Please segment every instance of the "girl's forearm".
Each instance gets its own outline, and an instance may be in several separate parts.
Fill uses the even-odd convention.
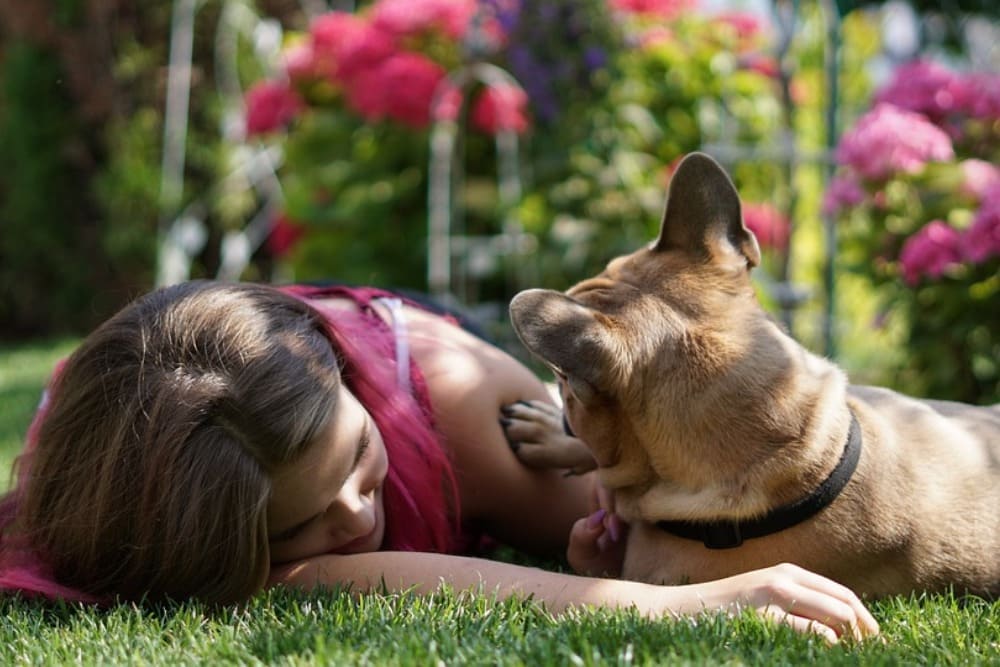
[[[505,598],[513,596],[533,598],[555,614],[576,607],[633,608],[652,618],[691,615],[706,611],[735,611],[746,608],[803,632],[815,632],[832,643],[845,634],[860,638],[878,633],[878,624],[854,593],[839,584],[794,565],[784,564],[715,581],[681,586],[659,586],[623,580],[589,578],[475,558],[426,553],[402,552],[377,552],[353,555],[316,557],[300,563],[274,568],[270,583],[310,588],[350,584],[355,591],[408,591],[431,594],[445,584],[458,591],[474,591]]]
[[[376,552],[353,555],[316,557],[295,565],[278,568],[272,577],[272,583],[282,583],[308,588],[348,584],[357,591],[386,590],[394,592],[410,590],[420,593],[432,593],[445,584],[457,591],[474,591],[496,596],[502,599],[513,596],[533,599],[543,604],[549,612],[560,613],[570,608],[587,606],[617,608],[637,607],[642,613],[657,616],[672,612],[683,613],[700,609],[700,604],[694,610],[681,603],[688,587],[663,587],[621,580],[591,578],[476,558],[428,553],[402,552]]]

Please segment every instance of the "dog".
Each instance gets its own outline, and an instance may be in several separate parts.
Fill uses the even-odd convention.
[[[567,426],[588,448],[602,485],[614,495],[615,510],[630,526],[622,575],[625,579],[671,584],[702,582],[789,561],[833,579],[868,597],[949,589],[989,597],[1000,595],[1000,406],[980,407],[946,401],[918,400],[883,388],[850,385],[842,369],[800,346],[759,306],[749,272],[760,262],[759,243],[743,223],[738,192],[722,167],[706,154],[693,153],[683,159],[672,178],[658,238],[647,246],[611,261],[601,273],[562,292],[534,288],[517,294],[510,304],[511,322],[523,345],[553,370],[559,382]],[[580,453],[564,448],[551,454],[560,465],[581,466]]]

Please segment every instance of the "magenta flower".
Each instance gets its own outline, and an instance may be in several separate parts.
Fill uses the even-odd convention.
[[[900,66],[894,71],[892,79],[875,97],[875,103],[888,103],[902,109],[922,114],[932,121],[937,123],[956,110],[964,97],[964,87],[959,76],[950,70],[934,62],[918,60]]]
[[[527,130],[529,123],[526,111],[528,100],[526,93],[520,87],[505,85],[498,85],[485,88],[473,104],[470,119],[473,126],[489,134],[495,134],[501,131],[512,131],[521,135]]]
[[[962,83],[962,90],[959,105],[962,111],[974,118],[993,120],[1000,119],[1000,75],[989,73],[980,73],[967,76]]]
[[[348,89],[348,100],[357,112],[369,120],[378,120],[388,117],[418,129],[426,126],[430,120],[430,108],[434,92],[446,73],[440,65],[420,54],[404,52],[390,57],[367,75],[359,79]]]
[[[295,117],[303,108],[303,102],[286,82],[270,81],[262,81],[251,87],[247,92],[245,97],[246,113],[246,136],[252,136],[267,133],[283,127]]]
[[[462,39],[466,33],[471,20],[477,9],[475,0],[379,0],[372,8],[371,18],[375,27],[398,38],[421,34],[437,29],[452,39]]]
[[[847,173],[836,176],[830,182],[824,195],[822,206],[822,215],[831,216],[838,215],[842,210],[856,206],[864,201],[865,193],[854,174]]]
[[[950,137],[920,114],[904,110],[886,103],[881,103],[864,115],[852,129],[844,134],[836,153],[838,163],[852,168],[864,178],[875,180],[885,179],[899,172],[915,173],[920,171],[927,162],[954,159],[954,151]]]
[[[790,225],[788,219],[775,207],[768,203],[744,203],[742,208],[744,221],[747,228],[753,232],[762,247],[780,250],[787,248],[790,233]]]
[[[918,284],[923,277],[938,278],[950,267],[960,264],[962,260],[962,237],[958,231],[940,220],[936,220],[929,223],[905,241],[899,259],[904,281],[911,286]]]
[[[969,261],[975,263],[981,263],[995,256],[1000,256],[1000,184],[996,184],[985,193],[980,206],[963,238],[963,255]]]

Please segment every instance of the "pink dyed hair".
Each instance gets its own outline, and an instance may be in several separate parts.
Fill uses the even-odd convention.
[[[327,325],[326,331],[343,364],[341,371],[342,380],[374,418],[385,444],[390,468],[384,488],[386,531],[383,547],[389,550],[451,552],[459,547],[459,500],[453,470],[434,427],[429,405],[424,405],[398,385],[395,364],[394,335],[374,315],[361,312],[320,310]],[[426,396],[426,386],[418,368],[411,364],[411,374],[416,394]],[[315,288],[290,287],[282,290],[302,298],[315,293]],[[365,290],[373,296],[390,294],[374,290]]]

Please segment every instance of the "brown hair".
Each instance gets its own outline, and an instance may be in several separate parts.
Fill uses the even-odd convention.
[[[266,519],[271,471],[299,455],[324,427],[333,408],[340,379],[337,358],[324,332],[321,317],[300,300],[265,286],[192,282],[156,291],[135,301],[93,332],[67,362],[52,391],[52,403],[39,432],[38,445],[28,465],[23,500],[13,527],[50,566],[58,582],[94,595],[130,599],[196,598],[221,603],[244,600],[264,586],[270,565]]]

